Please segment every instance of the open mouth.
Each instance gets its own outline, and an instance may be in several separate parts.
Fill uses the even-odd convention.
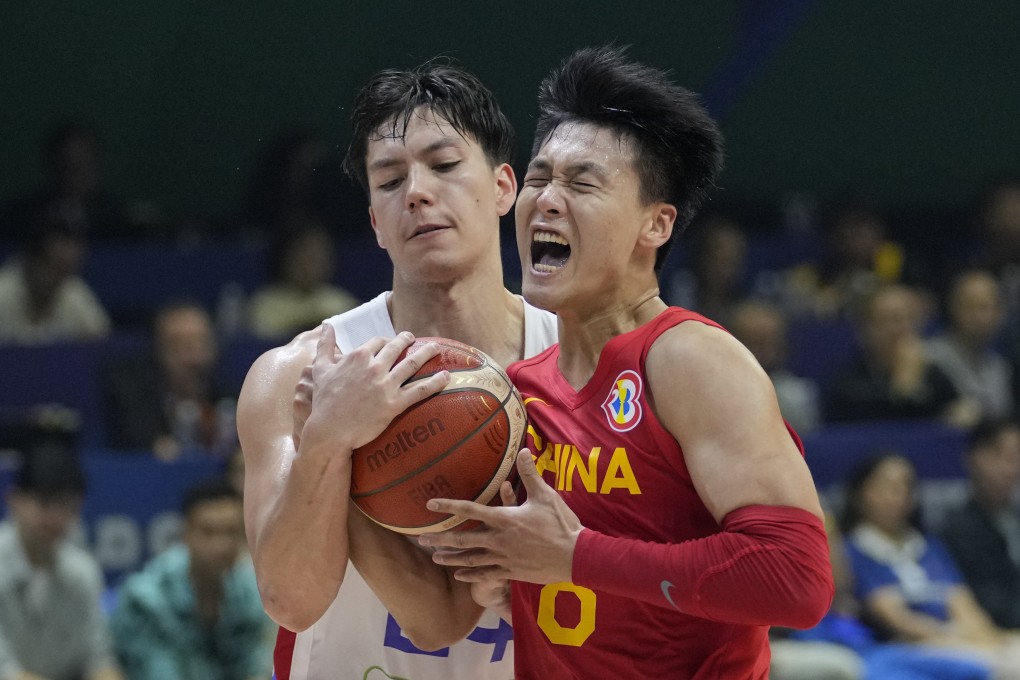
[[[565,239],[558,235],[550,232],[536,231],[533,236],[531,247],[531,258],[533,270],[540,272],[553,272],[565,265],[570,256],[571,250],[569,245]]]

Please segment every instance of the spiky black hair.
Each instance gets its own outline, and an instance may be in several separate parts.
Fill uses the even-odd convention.
[[[401,139],[411,117],[420,107],[424,107],[450,124],[459,134],[467,136],[479,144],[493,165],[512,162],[515,140],[513,127],[500,108],[492,92],[474,75],[454,65],[433,60],[411,70],[384,70],[374,76],[359,92],[352,109],[352,138],[344,162],[345,171],[368,190],[366,160],[368,141],[389,137]]]
[[[655,271],[659,272],[675,237],[686,228],[713,188],[723,163],[723,140],[720,130],[694,93],[673,83],[667,73],[626,58],[626,48],[614,46],[578,49],[541,83],[539,95],[539,113],[532,155],[536,154],[560,124],[574,122],[589,123],[608,128],[636,142],[636,168],[641,181],[642,199],[647,202],[664,201],[675,206],[678,213],[672,237],[656,254]]]

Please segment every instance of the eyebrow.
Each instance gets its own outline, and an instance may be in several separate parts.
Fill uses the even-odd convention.
[[[423,155],[428,155],[446,148],[459,147],[461,143],[460,139],[450,136],[446,136],[432,142],[423,149]],[[403,164],[403,159],[393,156],[386,156],[371,162],[367,167],[367,171],[371,171],[380,170]]]

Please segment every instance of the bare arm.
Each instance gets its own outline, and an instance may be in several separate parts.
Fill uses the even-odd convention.
[[[995,649],[1005,642],[1004,632],[997,628],[980,607],[967,587],[955,587],[947,595],[948,621],[942,621],[931,616],[912,610],[894,587],[876,589],[867,599],[866,605],[873,615],[898,638],[914,642],[956,647],[970,645]]]
[[[247,376],[238,401],[238,432],[245,459],[245,525],[264,606],[276,623],[299,632],[318,619],[332,601],[340,585],[347,562],[345,478],[349,480],[349,471],[342,456],[330,456],[319,450],[320,460],[312,460],[313,450],[295,465],[293,400],[302,370],[314,360],[316,335],[310,332],[300,335],[287,345],[267,352],[254,363]]]
[[[700,498],[718,522],[735,509],[752,505],[785,506],[806,510],[821,519],[823,514],[810,472],[782,419],[771,382],[749,352],[726,332],[703,324],[688,322],[679,325],[663,334],[649,350],[646,367],[656,415],[665,428],[671,432],[683,448],[685,461]]]
[[[438,563],[458,567],[457,578],[469,581],[502,577],[542,584],[565,580],[714,619],[743,623],[807,627],[817,622],[831,602],[833,587],[822,513],[809,471],[780,416],[771,383],[749,353],[727,333],[695,322],[671,329],[656,342],[648,356],[647,369],[656,416],[683,446],[685,461],[700,497],[723,529],[719,534],[677,544],[660,544],[601,534],[585,529],[556,492],[542,482],[529,456],[520,455],[518,467],[528,492],[528,500],[519,508],[489,508],[468,502],[436,499],[429,503],[433,511],[450,512],[485,522],[485,529],[423,536],[422,543],[443,548],[433,556]]]
[[[301,631],[317,621],[332,602],[342,582],[349,555],[348,537],[350,460],[353,449],[372,440],[398,412],[443,387],[448,379],[443,373],[402,388],[402,383],[437,351],[428,347],[394,365],[398,354],[413,341],[404,333],[390,342],[377,337],[345,356],[339,356],[332,328],[325,324],[319,332],[304,333],[286,346],[266,353],[255,362],[247,377],[238,402],[238,430],[246,461],[245,504],[246,526],[264,606],[272,619],[289,630]]]

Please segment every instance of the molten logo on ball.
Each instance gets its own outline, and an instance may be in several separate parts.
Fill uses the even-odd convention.
[[[394,439],[384,444],[381,448],[377,449],[367,457],[367,463],[371,471],[375,471],[408,450],[426,442],[432,437],[446,429],[442,421],[438,417],[430,419],[427,423],[397,432]]]
[[[353,451],[350,494],[355,505],[375,522],[395,531],[411,534],[445,530],[461,525],[464,519],[427,510],[426,500],[439,496],[470,500],[485,504],[499,502],[499,485],[513,473],[515,458],[525,435],[526,421],[522,400],[503,370],[480,350],[446,338],[418,338],[408,351],[433,340],[440,346],[440,355],[425,362],[405,386],[444,370],[451,372],[451,381],[443,390],[415,404],[393,419],[376,439]]]

